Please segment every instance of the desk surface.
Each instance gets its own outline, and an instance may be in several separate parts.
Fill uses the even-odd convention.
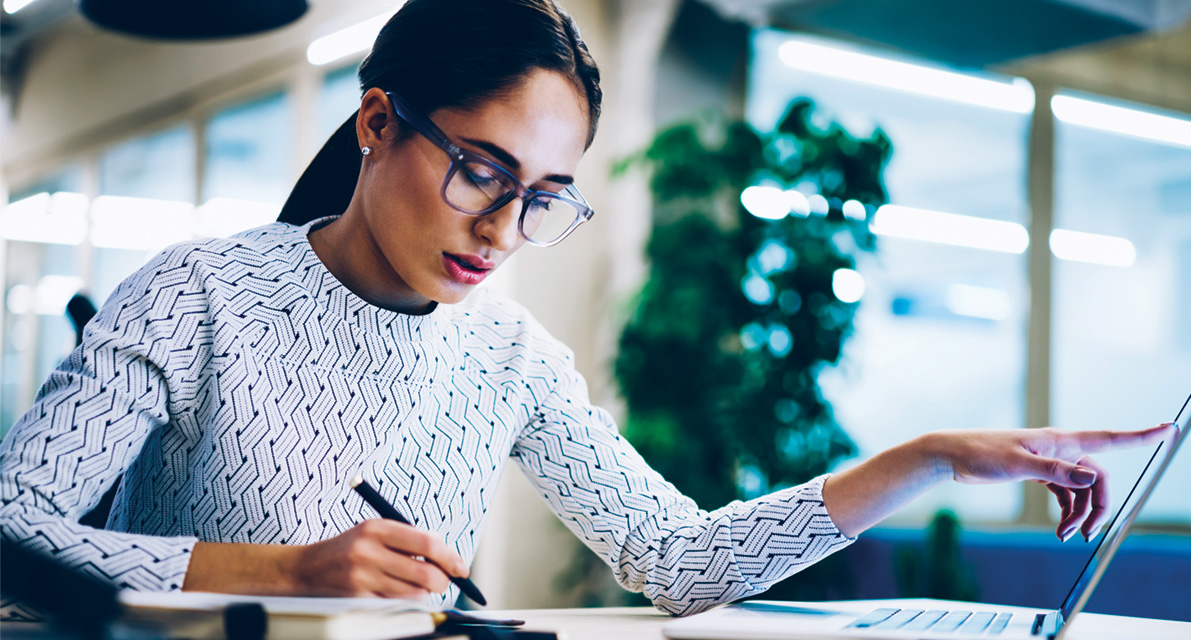
[[[603,608],[599,609],[545,609],[492,612],[493,617],[512,617],[527,620],[526,629],[563,631],[567,640],[664,640],[661,628],[663,623],[671,618],[651,608]],[[1148,640],[1191,640],[1191,623],[1089,613],[1080,613],[1075,616],[1064,640],[1119,640],[1144,638]],[[873,599],[872,606],[879,606],[882,601]]]
[[[510,617],[527,620],[526,629],[562,632],[567,640],[664,640],[662,625],[671,618],[650,607],[627,608],[551,609],[500,611],[485,611],[484,614],[494,617]],[[1144,638],[1148,640],[1191,640],[1191,623],[1087,613],[1082,613],[1076,616],[1065,640],[1116,640]],[[37,623],[0,623],[0,635],[7,640],[47,640],[57,637]],[[882,601],[868,601],[878,606]]]

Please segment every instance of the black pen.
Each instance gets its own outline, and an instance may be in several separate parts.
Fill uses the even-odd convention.
[[[381,517],[412,526],[412,523],[374,489],[364,481],[361,475],[357,475],[351,480],[350,485]],[[451,581],[468,597],[482,606],[487,605],[486,600],[479,590],[469,579],[450,576]]]

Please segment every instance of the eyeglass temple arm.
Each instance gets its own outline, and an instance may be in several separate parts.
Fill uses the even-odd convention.
[[[409,105],[397,94],[390,92],[385,92],[394,108],[396,114],[429,139],[435,144],[453,157],[459,155],[459,150],[433,122]]]

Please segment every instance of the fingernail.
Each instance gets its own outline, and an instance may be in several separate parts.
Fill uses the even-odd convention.
[[[1075,531],[1075,527],[1070,527],[1063,531],[1059,538],[1062,542],[1066,542],[1071,538]]]
[[[1097,526],[1089,533],[1085,536],[1085,540],[1089,541],[1095,538],[1099,533],[1102,527],[1101,526]]]
[[[1070,472],[1069,476],[1070,480],[1081,485],[1089,485],[1095,482],[1097,476],[1096,472],[1090,469],[1082,467],[1076,467]]]

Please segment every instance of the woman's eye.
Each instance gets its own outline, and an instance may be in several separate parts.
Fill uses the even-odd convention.
[[[497,178],[489,173],[482,170],[475,170],[468,168],[464,168],[463,173],[470,182],[479,187],[487,187],[498,181]]]
[[[535,211],[544,213],[550,210],[554,202],[554,198],[535,197],[529,204],[529,208]]]

